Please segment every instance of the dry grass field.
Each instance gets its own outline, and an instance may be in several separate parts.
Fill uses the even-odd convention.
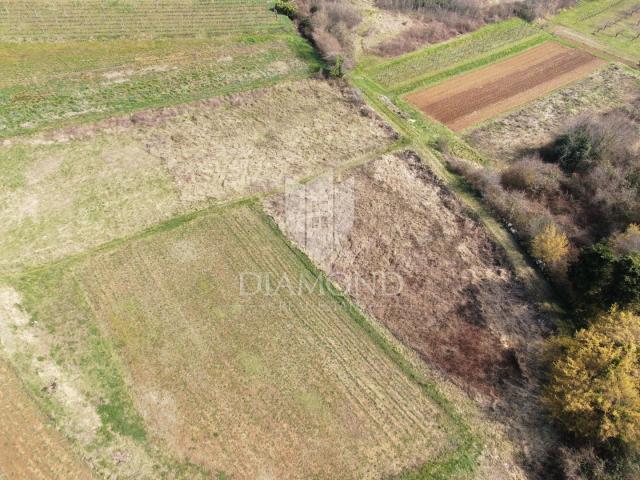
[[[283,84],[270,88],[181,106],[148,111],[54,132],[5,140],[0,151],[0,222],[4,227],[0,233],[0,270],[39,263],[71,254],[132,233],[177,214],[215,202],[246,196],[281,188],[285,177],[300,178],[316,174],[323,169],[339,166],[390,144],[391,134],[379,119],[363,114],[348,92],[324,82],[310,80]]]
[[[365,310],[391,330],[394,335],[419,354],[427,363],[445,373],[510,428],[510,435],[527,453],[520,453],[535,470],[549,453],[546,449],[552,444],[536,394],[539,384],[539,365],[537,359],[547,327],[539,314],[526,298],[524,291],[514,279],[501,254],[481,225],[468,216],[456,198],[413,153],[405,153],[386,156],[356,168],[342,182],[352,182],[353,204],[340,203],[335,210],[353,208],[353,225],[333,248],[314,249],[315,237],[308,237],[313,222],[327,207],[316,199],[317,189],[310,187],[304,202],[317,208],[297,221],[287,213],[287,204],[281,194],[265,201],[267,210],[294,242],[304,249],[319,266]]]
[[[407,96],[407,100],[413,104],[427,115],[445,124],[454,131],[462,130],[472,125],[524,104],[588,74],[598,67],[603,66],[605,62],[583,51],[566,47],[554,42],[547,42],[508,59],[488,66],[470,73],[455,77],[428,89],[415,92]]]
[[[609,110],[623,105],[640,96],[640,76],[629,70],[616,65],[599,70],[570,86],[561,89],[549,95],[534,101],[521,108],[502,116],[479,125],[465,132],[465,139],[485,155],[501,163],[509,163],[519,158],[522,154],[538,149],[553,140],[558,133],[572,119],[584,114],[593,114]]]
[[[31,317],[31,325],[16,326],[14,338],[26,356],[34,344],[22,341],[35,321],[52,348],[42,363],[54,360],[71,384],[82,390],[100,417],[96,434],[104,443],[92,443],[94,457],[108,456],[114,444],[118,445],[120,469],[135,467],[137,448],[146,441],[212,472],[238,478],[378,478],[396,474],[448,454],[459,445],[458,433],[445,412],[396,364],[353,316],[353,311],[341,304],[255,206],[238,204],[169,223],[145,235],[52,267],[37,269],[10,280],[22,295],[21,309]]]
[[[93,478],[89,470],[71,450],[65,438],[50,425],[26,392],[24,386],[13,370],[7,365],[3,359],[0,363],[0,478],[15,479],[50,480],[65,478],[72,479],[88,479]]]

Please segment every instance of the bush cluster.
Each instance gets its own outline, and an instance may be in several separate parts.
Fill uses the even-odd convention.
[[[577,259],[569,268],[569,277],[574,290],[576,310],[583,312],[592,312],[601,309],[608,309],[615,305],[629,310],[640,311],[640,251],[636,251],[622,254],[617,254],[611,246],[602,242],[583,249]]]
[[[414,50],[426,43],[436,43],[446,40],[455,36],[473,31],[484,25],[517,16],[529,22],[575,4],[575,0],[533,0],[498,2],[488,2],[477,0],[377,0],[376,4],[379,8],[396,11],[400,11],[415,18],[419,23],[403,31],[399,35],[380,44],[376,49],[377,54],[385,56],[394,56]]]
[[[599,316],[586,328],[579,331],[572,337],[556,337],[552,342],[552,359],[550,373],[550,382],[545,394],[544,399],[552,414],[567,430],[582,439],[587,439],[599,444],[616,443],[632,449],[640,446],[640,316],[613,308],[610,312]]]
[[[328,66],[327,72],[332,76],[341,77],[345,70],[353,67],[353,55],[354,51],[353,36],[353,30],[362,20],[360,13],[357,9],[348,3],[335,0],[295,0],[295,11],[294,16],[302,34],[312,42]]]
[[[529,154],[501,171],[449,157],[449,169],[462,175],[498,214],[544,268],[569,303],[575,331],[557,337],[550,342],[549,376],[544,398],[551,414],[570,436],[577,449],[570,449],[560,462],[566,479],[623,479],[640,477],[640,279],[640,98],[625,106],[601,115],[578,118],[565,127],[548,146],[533,155]]]

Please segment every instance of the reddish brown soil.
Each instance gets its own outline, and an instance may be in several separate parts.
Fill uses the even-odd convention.
[[[0,364],[0,478],[13,479],[90,479],[91,475],[88,469],[70,450],[70,446],[60,433],[47,423],[25,391],[23,385],[10,367],[1,359]]]
[[[554,42],[546,42],[512,58],[496,63],[464,75],[457,76],[434,87],[408,95],[407,99],[426,114],[457,131],[526,103],[586,75],[606,62],[584,51],[569,48]]]

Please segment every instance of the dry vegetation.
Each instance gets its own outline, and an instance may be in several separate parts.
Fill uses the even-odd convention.
[[[100,413],[92,458],[110,457],[118,444],[118,472],[139,468],[138,478],[154,477],[136,454],[147,438],[154,445],[207,468],[208,472],[242,478],[377,478],[395,474],[447,453],[459,441],[447,415],[397,365],[351,316],[350,310],[337,301],[254,206],[241,205],[210,211],[194,219],[174,222],[153,233],[75,261],[33,271],[11,281],[23,294],[20,308],[39,323],[41,340],[50,342],[51,354],[61,372],[87,395],[88,404]],[[23,354],[32,353],[33,344],[21,341],[33,326],[16,326],[14,336]],[[137,430],[140,413],[146,435]]]
[[[548,458],[546,450],[553,442],[544,425],[545,420],[536,399],[539,377],[537,356],[546,328],[538,312],[530,305],[483,228],[468,216],[456,199],[411,152],[386,156],[357,168],[339,184],[352,191],[352,202],[341,201],[334,207],[314,199],[320,191],[311,184],[304,202],[315,207],[297,219],[289,214],[290,205],[281,195],[267,200],[267,208],[290,238],[306,251],[317,264],[364,309],[390,329],[396,336],[413,349],[429,364],[444,372],[494,415],[509,425],[512,438],[524,449],[527,466],[539,474]],[[344,215],[353,216],[353,224],[332,248],[316,248],[318,239],[313,233],[314,219],[328,213],[338,219]],[[335,208],[337,212],[326,212],[327,208]]]
[[[0,176],[0,217],[3,229],[0,235],[0,263],[4,267],[38,263],[82,250],[129,234],[177,214],[213,201],[227,200],[281,188],[285,177],[300,178],[316,174],[323,169],[342,165],[387,145],[391,140],[391,132],[347,89],[317,80],[282,84],[272,88],[176,107],[153,110],[88,125],[30,137],[5,140],[0,155],[3,166]]]
[[[466,172],[472,184],[482,192],[505,220],[512,223],[519,236],[528,243],[550,223],[558,225],[576,247],[588,245],[626,229],[627,225],[639,222],[640,202],[637,183],[640,128],[638,113],[640,86],[637,76],[619,67],[614,66],[596,73],[579,83],[469,133],[466,138],[495,160],[494,168],[476,168],[454,160],[451,165]],[[572,164],[581,161],[566,153],[568,148],[585,158],[582,165]],[[569,251],[565,260],[569,262],[576,251]]]
[[[311,40],[323,58],[331,67],[331,73],[335,76],[341,76],[344,69],[353,67],[355,59],[354,29],[362,22],[362,12],[351,3],[334,0],[285,0],[294,1],[297,20],[301,33]]]
[[[419,22],[404,30],[397,36],[381,43],[373,51],[379,55],[384,56],[396,56],[416,49],[423,45],[438,43],[459,35],[471,32],[487,24],[496,22],[513,17],[520,17],[528,21],[548,15],[560,9],[573,5],[576,0],[536,0],[532,2],[518,1],[507,1],[457,0],[444,2],[435,0],[376,0],[376,5],[383,9],[398,11],[417,19]]]
[[[627,69],[614,64],[606,68],[600,69],[572,85],[557,91],[545,97],[538,99],[519,109],[487,122],[465,132],[464,138],[484,155],[501,164],[513,162],[524,154],[534,151],[551,142],[564,125],[582,114],[595,113],[613,109],[628,103],[640,94],[640,76]]]

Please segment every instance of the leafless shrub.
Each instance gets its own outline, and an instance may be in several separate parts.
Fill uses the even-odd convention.
[[[609,243],[616,254],[621,255],[626,255],[634,253],[640,253],[640,225],[632,224],[627,227],[626,231],[617,234],[613,236]]]
[[[417,49],[423,45],[429,43],[435,43],[443,41],[456,35],[456,31],[446,25],[442,22],[433,20],[425,24],[415,25],[402,32],[397,36],[381,43],[373,51],[378,55],[388,57],[397,56]]]
[[[585,447],[577,449],[572,449],[564,447],[560,449],[559,459],[565,480],[605,480],[609,478],[606,473],[605,463],[596,453],[592,447]]]
[[[479,0],[377,0],[376,5],[383,9],[398,11],[411,15],[423,23],[400,33],[397,37],[384,42],[376,48],[375,53],[385,56],[399,55],[416,49],[424,44],[441,42],[457,35],[473,31],[486,24],[492,23],[516,16],[523,18],[528,21],[554,13],[558,10],[575,4],[576,0],[522,0],[507,2],[486,2]]]
[[[599,237],[607,236],[616,231],[622,230],[630,223],[640,223],[640,146],[637,141],[640,136],[640,123],[626,107],[617,109],[599,116],[581,117],[566,128],[570,132],[580,128],[588,136],[592,151],[587,162],[572,175],[565,185],[586,213],[582,222],[589,224]]]
[[[507,167],[501,174],[501,183],[503,187],[513,190],[519,190],[534,196],[557,194],[560,188],[560,182],[564,174],[557,165],[543,162],[536,154],[522,159]]]
[[[353,38],[352,30],[361,22],[362,18],[359,11],[349,4],[335,0],[296,0],[298,15],[297,21],[304,35],[312,40],[324,60],[333,65],[343,62],[345,67],[350,67],[353,62]]]
[[[463,176],[472,187],[477,191],[508,225],[513,233],[527,243],[547,225],[554,223],[553,216],[541,203],[528,197],[523,191],[507,191],[502,187],[500,175],[492,169],[474,165],[462,159],[449,158],[447,163],[451,170]]]

